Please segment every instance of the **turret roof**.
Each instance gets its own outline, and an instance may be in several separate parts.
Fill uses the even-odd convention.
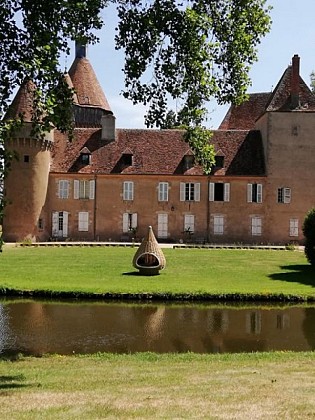
[[[34,99],[33,94],[35,87],[34,83],[30,80],[25,80],[19,89],[12,102],[5,116],[5,119],[13,119],[22,115],[25,122],[32,122],[33,107]]]
[[[106,111],[111,112],[110,106],[100,85],[98,81],[95,73],[92,66],[89,61],[86,57],[76,57],[69,71],[69,75],[70,77],[77,96],[77,103],[82,106],[87,106],[101,108]]]

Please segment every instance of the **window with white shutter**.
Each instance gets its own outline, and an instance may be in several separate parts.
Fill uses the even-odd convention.
[[[63,238],[68,236],[68,212],[62,211],[60,212],[53,212],[52,215],[52,236],[55,237]]]
[[[262,184],[250,183],[248,184],[247,185],[247,202],[260,203],[262,203]]]
[[[290,232],[289,230],[289,235],[293,237],[297,237],[299,235],[298,228],[298,219],[296,218],[291,218],[289,222],[289,226]]]
[[[167,238],[168,236],[168,214],[164,213],[160,213],[159,215],[158,213],[158,230],[157,234],[158,238]]]
[[[230,184],[228,183],[216,182],[217,183],[210,182],[209,185],[209,201],[223,201],[227,202],[230,201]]]
[[[137,229],[138,225],[137,217],[137,213],[124,213],[123,216],[123,233],[127,233]]]
[[[74,180],[74,199],[94,199],[95,197],[95,180]]]
[[[89,213],[87,212],[79,212],[78,215],[78,231],[88,231],[89,223]]]
[[[69,184],[70,184],[68,180],[59,180],[58,183],[58,197],[61,199],[68,199],[69,197]]]
[[[216,235],[223,235],[224,231],[224,216],[219,215],[215,215],[213,218],[213,233]]]
[[[283,187],[282,188],[278,188],[277,200],[279,204],[280,203],[289,204],[291,201],[291,188]]]
[[[123,200],[127,201],[131,201],[133,200],[134,192],[134,183],[131,181],[125,181],[123,184]]]
[[[184,232],[194,233],[195,227],[195,216],[193,215],[188,215],[188,214],[184,216]]]
[[[262,233],[262,221],[261,217],[255,216],[251,218],[251,232],[253,236],[260,236]]]
[[[185,183],[181,182],[180,185],[180,201],[200,201],[200,183]]]
[[[160,182],[158,185],[158,201],[168,201],[168,194],[169,186],[168,182]]]

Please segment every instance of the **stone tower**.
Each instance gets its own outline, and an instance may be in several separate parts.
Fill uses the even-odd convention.
[[[12,159],[10,171],[4,182],[4,186],[6,205],[4,213],[3,228],[3,237],[5,241],[41,240],[41,236],[44,230],[45,216],[43,212],[47,192],[50,161],[50,151],[53,144],[53,132],[47,133],[43,139],[37,139],[31,135],[32,127],[31,119],[32,115],[33,94],[34,84],[30,81],[26,81],[18,91],[6,116],[7,120],[23,113],[25,123],[5,145],[7,150],[13,152],[17,155],[17,159]]]

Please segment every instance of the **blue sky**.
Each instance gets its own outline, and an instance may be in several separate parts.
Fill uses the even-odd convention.
[[[253,65],[250,74],[252,85],[248,92],[269,92],[275,87],[283,72],[291,62],[292,55],[297,54],[301,57],[301,75],[307,84],[309,84],[311,71],[315,69],[315,27],[314,23],[315,11],[315,0],[269,0],[269,4],[274,7],[271,13],[273,23],[270,33],[262,40],[258,50],[258,62]],[[142,105],[135,106],[130,102],[124,99],[121,94],[124,84],[124,76],[121,70],[123,66],[123,52],[114,50],[114,30],[116,23],[116,17],[113,6],[103,10],[105,26],[99,33],[100,43],[89,47],[88,55],[107,98],[116,117],[116,126],[122,128],[144,128],[144,116],[145,109]],[[207,125],[212,128],[217,128],[229,106],[219,107],[214,103],[210,103],[211,119]],[[73,59],[71,55],[63,65],[69,68]]]

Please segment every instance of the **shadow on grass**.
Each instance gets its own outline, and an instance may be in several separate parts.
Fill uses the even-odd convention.
[[[269,275],[271,279],[294,283],[298,283],[310,286],[315,287],[315,268],[310,265],[296,264],[298,265],[290,265],[280,266],[280,270],[285,270],[288,272],[276,273]]]
[[[138,271],[133,271],[131,272],[125,272],[124,271],[123,276],[140,276],[140,272]]]
[[[26,387],[29,385],[22,382],[26,379],[25,378],[24,375],[4,375],[0,376],[0,390],[2,389],[6,389],[6,390]]]

